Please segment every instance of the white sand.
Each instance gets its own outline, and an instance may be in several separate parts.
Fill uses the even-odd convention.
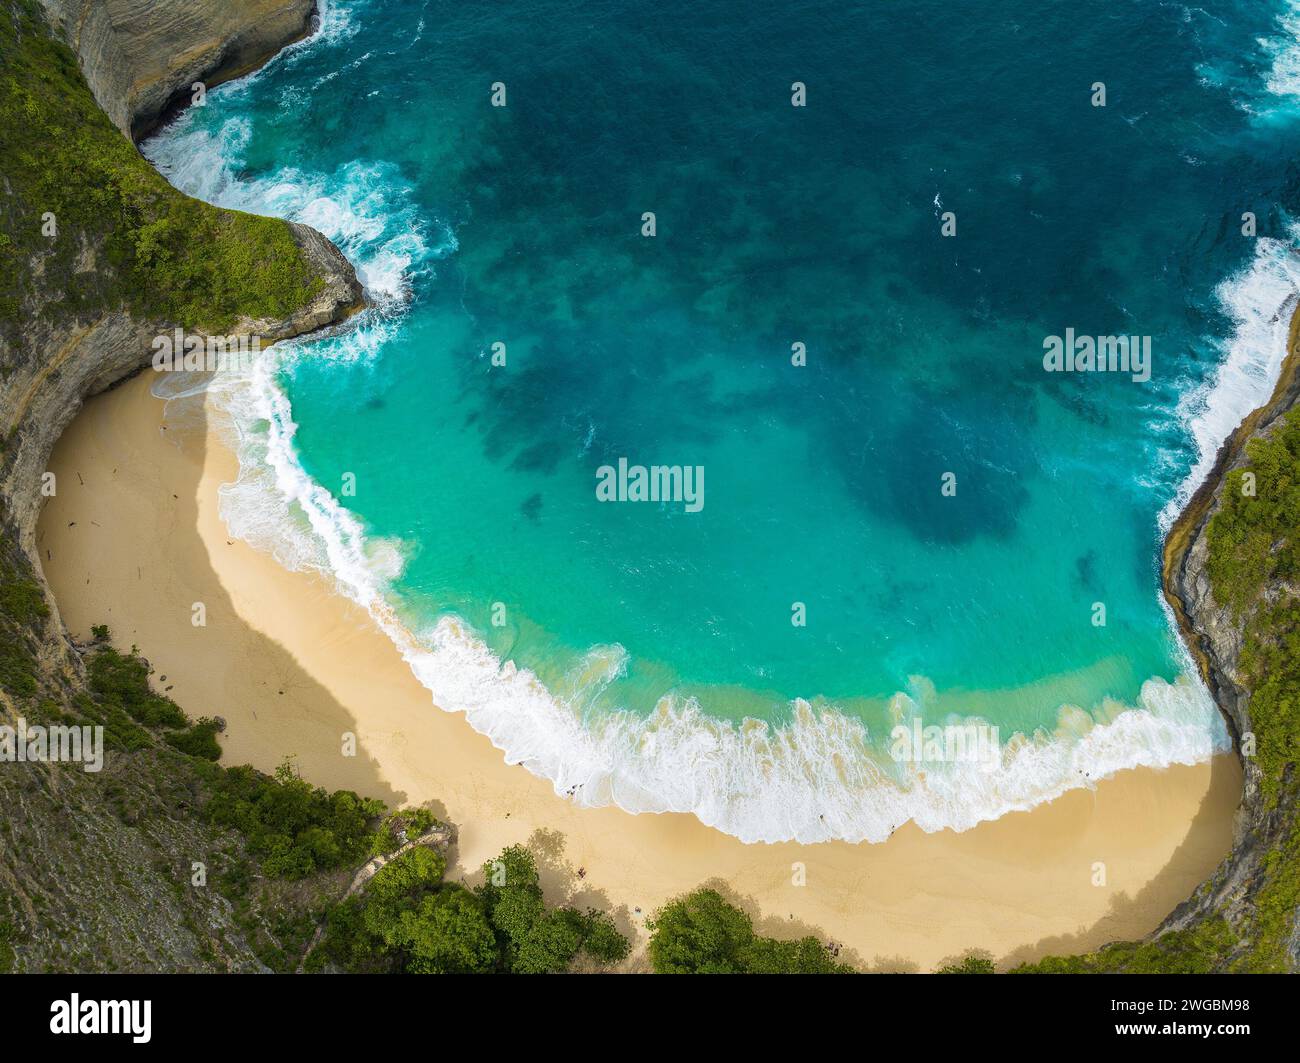
[[[1130,771],[1042,806],[960,833],[926,834],[908,823],[885,844],[745,845],[680,814],[631,816],[617,809],[579,809],[521,767],[512,766],[459,716],[438,710],[387,640],[358,608],[333,593],[319,577],[285,572],[273,559],[231,539],[217,513],[217,487],[234,478],[235,458],[215,438],[162,430],[163,404],[149,394],[149,372],[90,402],[60,441],[51,463],[59,485],[39,524],[41,559],[69,630],[84,639],[93,624],[108,623],[118,646],[136,645],[155,667],[155,682],[192,714],[226,718],[225,761],[272,769],[289,754],[309,781],[401,803],[427,802],[460,828],[457,874],[469,874],[505,846],[545,832],[547,892],[610,907],[634,927],[665,900],[705,882],[724,884],[766,932],[788,937],[810,932],[843,945],[842,957],[876,969],[923,970],[971,949],[986,950],[1002,963],[1085,949],[1148,932],[1227,855],[1240,787],[1240,768],[1229,755],[1196,767]],[[361,755],[341,756],[343,733],[359,735]],[[200,600],[206,606],[207,627],[191,625],[191,607]],[[792,885],[796,862],[806,867],[806,885]],[[1105,864],[1106,885],[1093,885],[1096,864]]]

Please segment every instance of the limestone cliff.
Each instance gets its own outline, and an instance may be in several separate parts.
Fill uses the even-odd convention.
[[[284,46],[307,35],[311,29],[316,0],[43,0],[54,22],[76,52],[90,88],[100,106],[120,129],[137,139],[149,133],[173,106],[189,98],[193,84],[200,81],[209,88],[255,69]]]
[[[1216,600],[1212,578],[1212,522],[1224,511],[1234,473],[1251,466],[1251,447],[1272,440],[1300,401],[1300,312],[1293,302],[1281,311],[1292,315],[1286,363],[1270,400],[1251,414],[1221,446],[1214,468],[1167,536],[1164,561],[1165,593],[1185,640],[1230,727],[1238,750],[1243,749],[1244,792],[1235,822],[1233,851],[1218,871],[1170,916],[1157,934],[1191,930],[1214,918],[1223,918],[1242,938],[1224,952],[1219,968],[1233,967],[1250,949],[1260,947],[1255,908],[1262,892],[1281,877],[1300,878],[1300,869],[1289,860],[1291,842],[1297,837],[1297,781],[1289,753],[1284,755],[1271,799],[1264,792],[1265,776],[1256,749],[1270,739],[1261,733],[1261,721],[1252,718],[1252,678],[1242,663],[1248,635],[1275,640],[1282,632],[1250,627],[1263,605],[1294,599],[1296,591],[1279,579],[1268,579],[1244,616],[1228,603]],[[1300,970],[1300,912],[1289,902],[1279,914],[1278,941],[1271,946],[1289,971]],[[1296,531],[1283,526],[1271,547],[1275,552]],[[1295,738],[1283,735],[1289,751]]]
[[[264,344],[343,321],[363,300],[352,266],[322,235],[304,226],[214,208],[178,193],[142,158],[129,136],[149,130],[194,80],[216,81],[239,74],[308,30],[312,4],[307,0],[6,0],[0,6],[0,723],[73,721],[115,712],[126,741],[113,748],[101,774],[83,773],[76,764],[0,764],[0,970],[257,970],[272,961],[287,930],[277,925],[295,906],[237,895],[239,911],[216,891],[186,888],[195,859],[214,869],[247,867],[240,837],[210,827],[196,814],[203,786],[190,761],[107,704],[88,682],[85,649],[71,644],[41,574],[34,536],[43,474],[53,445],[85,399],[149,364],[154,338],[180,328],[193,335],[258,337]]]
[[[32,558],[42,472],[53,444],[85,399],[147,364],[153,338],[179,328],[203,334],[256,336],[265,344],[338,322],[362,302],[354,270],[326,238],[305,226],[220,211],[178,194],[106,123],[89,102],[81,105],[70,73],[66,90],[36,96],[44,108],[5,122],[1,173],[12,201],[4,212],[5,249],[14,266],[7,327],[0,330],[0,426],[5,444],[0,460],[0,496],[5,524]],[[302,33],[310,4],[267,3],[201,4],[192,0],[81,2],[52,1],[62,12],[63,31],[79,45],[77,61],[119,128],[148,126],[196,73],[231,72]],[[58,52],[34,53],[20,31],[13,45],[19,71],[58,61]],[[47,238],[40,226],[47,217],[57,229]],[[75,135],[79,139],[72,153],[62,146]]]

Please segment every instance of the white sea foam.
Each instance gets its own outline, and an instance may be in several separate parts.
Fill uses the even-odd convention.
[[[1178,417],[1193,441],[1196,456],[1192,468],[1158,518],[1162,533],[1167,530],[1214,466],[1218,449],[1244,418],[1269,399],[1284,360],[1291,312],[1300,289],[1300,258],[1293,242],[1259,236],[1251,262],[1219,285],[1216,294],[1232,324],[1232,332],[1222,343],[1222,359],[1215,373],[1200,387],[1185,393],[1179,403]],[[1292,237],[1300,235],[1300,227],[1292,227]]]
[[[1260,41],[1261,46],[1271,58],[1271,66],[1266,79],[1266,89],[1275,96],[1293,100],[1300,97],[1300,0],[1289,0],[1286,11],[1278,16],[1279,32],[1276,36]]]
[[[145,143],[145,154],[175,185],[190,194],[223,207],[287,219],[309,225],[330,238],[356,266],[359,278],[371,299],[385,309],[409,296],[411,278],[433,261],[457,249],[454,234],[440,226],[432,245],[429,240],[428,225],[411,203],[408,188],[395,167],[387,163],[353,161],[332,174],[312,173],[288,166],[268,176],[240,177],[237,164],[247,147],[252,132],[246,119],[234,118],[225,121],[215,133],[196,123],[193,112],[187,112],[167,132]]]
[[[501,660],[463,622],[447,617],[425,631],[412,631],[388,604],[387,587],[400,573],[401,544],[369,540],[357,518],[303,471],[292,444],[296,429],[285,397],[261,362],[253,378],[238,384],[225,379],[220,403],[238,425],[267,425],[266,434],[244,439],[239,480],[222,491],[222,513],[233,533],[273,552],[285,565],[322,570],[386,632],[440,709],[461,713],[513,762],[552,782],[556,792],[587,806],[616,805],[630,812],[685,812],[746,842],[882,841],[909,819],[926,831],[961,829],[1031,806],[1130,767],[1198,763],[1228,746],[1226,733],[1208,693],[1190,678],[1145,682],[1137,707],[1110,705],[1099,723],[1079,709],[1063,708],[1057,730],[1011,738],[993,772],[971,763],[927,764],[922,772],[904,772],[872,743],[862,722],[833,708],[793,702],[791,723],[777,728],[751,719],[739,725],[709,716],[696,702],[665,698],[648,718],[620,711],[593,719],[582,711],[595,695],[626,670],[629,655],[619,646],[594,648],[580,664],[564,698],[547,689],[531,671]],[[894,697],[896,717],[904,722],[922,709],[902,692]]]
[[[779,727],[752,720],[737,724],[712,717],[695,702],[665,698],[648,718],[625,712],[587,714],[592,696],[625,672],[629,656],[621,646],[593,647],[556,696],[528,670],[501,660],[464,623],[445,617],[427,630],[411,630],[389,605],[391,583],[400,576],[405,544],[368,537],[358,519],[306,473],[297,457],[292,409],[279,383],[279,369],[295,357],[368,358],[401,326],[411,275],[455,244],[449,232],[432,249],[393,168],[380,163],[354,163],[331,175],[284,169],[271,176],[240,177],[237,166],[250,136],[247,124],[231,118],[213,135],[185,118],[148,145],[148,154],[182,189],[221,205],[301,220],[322,230],[347,252],[381,310],[367,312],[352,331],[323,341],[278,345],[245,376],[222,374],[209,382],[209,411],[241,459],[238,480],[221,491],[221,512],[232,534],[274,554],[288,568],[325,571],[342,593],[368,610],[442,710],[464,713],[471,726],[489,737],[506,758],[551,781],[556,791],[584,805],[617,805],[631,812],[686,812],[745,841],[882,840],[909,819],[925,830],[958,829],[1029,807],[1129,767],[1196,763],[1227,747],[1227,735],[1210,697],[1195,679],[1148,680],[1135,706],[1109,705],[1098,717],[1063,706],[1056,729],[1011,738],[992,772],[972,763],[928,764],[918,771],[891,762],[858,719],[827,705],[793,702],[790,723]],[[1268,375],[1259,341],[1230,349],[1218,386],[1186,411],[1200,449],[1212,451],[1216,434]],[[1260,251],[1267,263],[1247,285],[1267,285],[1283,299],[1281,247]],[[347,6],[330,2],[323,11],[335,40],[351,32]],[[905,722],[925,708],[903,692],[891,701],[896,719]],[[1260,314],[1245,308],[1239,318],[1247,332],[1259,325]]]
[[[297,425],[269,362],[261,362],[249,378],[222,377],[214,399],[236,430],[242,470],[236,483],[222,488],[221,511],[232,533],[273,554],[288,567],[323,571],[386,632],[440,709],[461,713],[506,756],[552,782],[556,792],[588,806],[615,804],[630,812],[686,812],[745,841],[881,841],[909,819],[925,830],[958,829],[1036,804],[1130,767],[1196,763],[1227,747],[1227,736],[1213,703],[1199,683],[1185,677],[1172,684],[1155,678],[1145,683],[1136,707],[1110,705],[1099,723],[1079,709],[1063,708],[1057,730],[1011,738],[995,771],[967,763],[928,765],[919,773],[904,772],[887,758],[860,721],[831,707],[793,702],[791,723],[778,728],[751,719],[740,725],[710,716],[695,702],[665,698],[648,718],[622,711],[593,718],[584,711],[594,695],[627,670],[628,654],[619,646],[593,648],[557,697],[530,671],[498,658],[465,624],[447,617],[425,631],[412,631],[387,602],[390,582],[400,575],[401,543],[374,541],[350,512],[302,470],[293,443]],[[898,720],[906,721],[923,708],[901,692],[893,699]]]

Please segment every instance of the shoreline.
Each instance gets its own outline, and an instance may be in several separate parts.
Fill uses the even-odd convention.
[[[61,489],[41,516],[38,543],[47,578],[70,630],[85,638],[92,624],[107,623],[120,647],[136,644],[155,666],[155,681],[191,714],[225,716],[224,761],[271,770],[288,753],[313,784],[350,789],[394,803],[426,803],[461,830],[451,873],[465,877],[505,846],[541,834],[545,886],[551,895],[612,909],[625,929],[641,930],[646,916],[667,899],[707,882],[721,887],[755,915],[760,931],[785,938],[810,933],[843,946],[842,958],[871,969],[926,970],[969,950],[983,950],[1005,966],[1051,953],[1083,950],[1150,932],[1228,856],[1242,773],[1234,755],[1190,767],[1135,769],[966,831],[926,834],[909,822],[885,843],[744,844],[682,813],[632,815],[617,808],[581,808],[555,795],[550,783],[504,761],[501,753],[456,714],[437,710],[394,646],[361,610],[315,576],[283,570],[273,558],[229,537],[217,511],[217,486],[233,480],[236,462],[207,424],[162,427],[162,402],[149,394],[150,374],[144,374],[89,402],[60,440],[51,463]],[[361,756],[340,756],[340,737],[348,729],[358,734]],[[195,601],[205,601],[207,627],[189,624]],[[1091,884],[1095,863],[1107,865],[1107,886]],[[791,885],[797,864],[805,864],[806,886]]]
[[[1162,549],[1161,587],[1163,596],[1173,613],[1179,635],[1196,664],[1234,738],[1234,749],[1238,738],[1237,722],[1223,706],[1211,660],[1187,613],[1186,604],[1176,589],[1176,583],[1186,561],[1189,548],[1202,529],[1217,491],[1226,473],[1242,453],[1246,444],[1261,423],[1272,420],[1300,396],[1300,297],[1292,297],[1293,304],[1288,331],[1287,351],[1268,401],[1250,412],[1220,445],[1213,466],[1195,490],[1167,532]]]
[[[1214,600],[1208,568],[1210,558],[1209,525],[1221,505],[1227,476],[1249,462],[1246,451],[1251,440],[1268,438],[1274,427],[1300,403],[1300,297],[1293,293],[1279,309],[1275,322],[1291,306],[1282,363],[1268,400],[1245,416],[1218,448],[1212,467],[1168,532],[1163,551],[1162,587],[1183,644],[1187,647],[1231,732],[1243,782],[1235,824],[1233,848],[1221,867],[1165,919],[1161,931],[1185,930],[1218,918],[1235,927],[1251,927],[1259,922],[1254,904],[1286,873],[1286,835],[1295,828],[1294,793],[1273,805],[1265,796],[1262,767],[1255,757],[1242,755],[1242,742],[1254,732],[1249,684],[1240,672],[1247,623]],[[1296,969],[1294,938],[1288,960],[1280,960],[1281,969]],[[1285,587],[1273,587],[1274,593],[1285,593]]]

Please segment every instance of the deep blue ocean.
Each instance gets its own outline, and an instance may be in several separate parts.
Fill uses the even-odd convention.
[[[329,0],[319,33],[186,113],[145,150],[182,189],[218,203],[307,222],[335,240],[358,268],[373,307],[338,335],[275,349],[251,375],[214,380],[208,407],[239,447],[244,471],[222,494],[230,529],[294,566],[326,569],[392,636],[441,709],[463,712],[504,751],[583,803],[688,811],[747,840],[882,839],[909,817],[926,829],[964,828],[1127,767],[1201,761],[1227,742],[1213,705],[1188,668],[1158,594],[1160,537],[1228,432],[1272,388],[1296,286],[1292,220],[1300,198],[1300,11],[1291,3],[872,2],[446,3],[416,0]],[[600,501],[596,484],[618,462],[703,471],[699,501]],[[1132,337],[1150,372],[1047,371],[1044,344],[1070,336]],[[957,726],[991,740],[987,757],[899,755],[898,735]]]

